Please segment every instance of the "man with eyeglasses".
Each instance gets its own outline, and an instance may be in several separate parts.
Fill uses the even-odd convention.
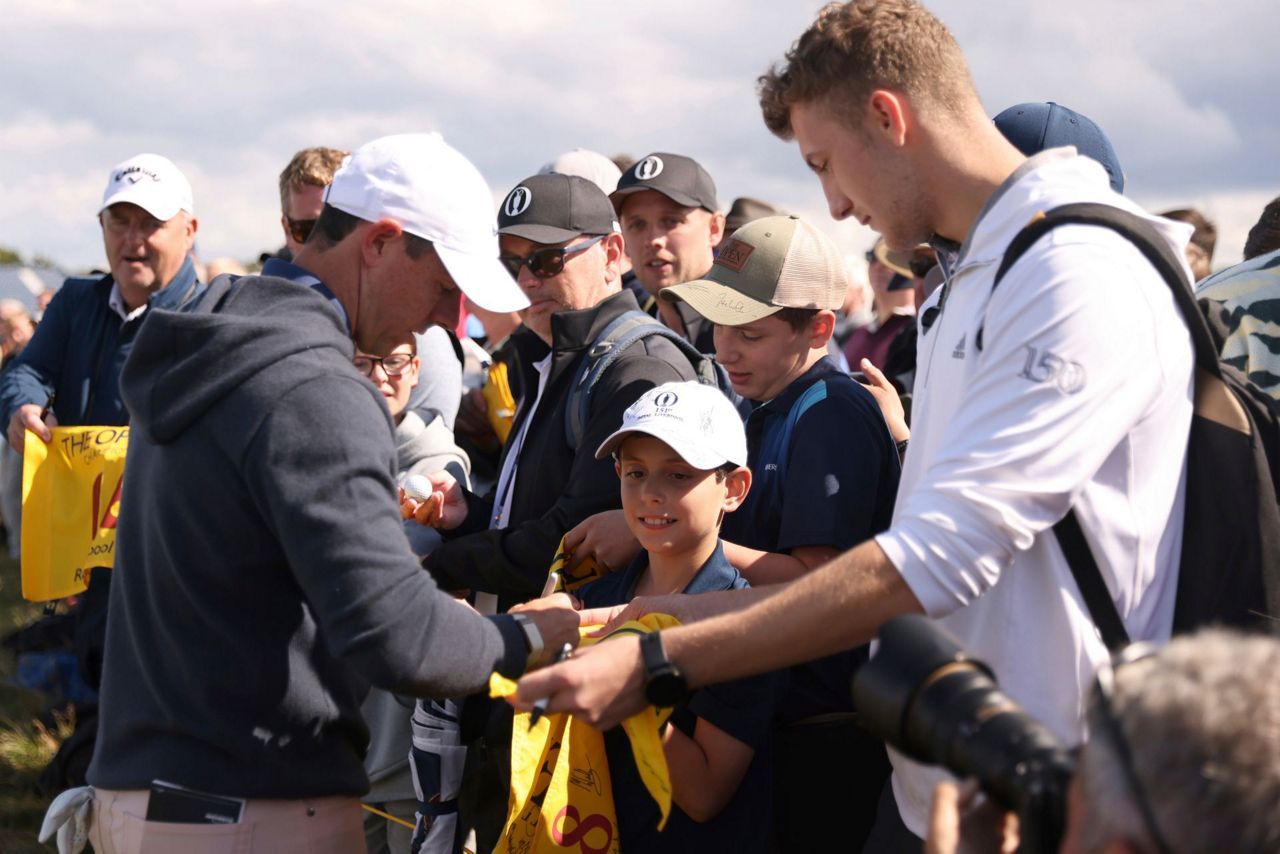
[[[582,450],[596,447],[621,424],[623,412],[648,389],[663,383],[697,378],[688,358],[671,342],[654,335],[632,344],[600,376],[578,447],[572,446],[566,431],[566,406],[579,368],[604,328],[628,311],[639,312],[634,295],[621,287],[622,240],[611,204],[600,187],[578,176],[545,173],[522,180],[502,201],[498,216],[500,259],[530,302],[520,313],[524,325],[513,334],[524,394],[502,453],[496,488],[483,498],[466,491],[446,472],[431,477],[438,501],[407,503],[417,519],[441,529],[446,541],[422,562],[443,589],[475,592],[476,607],[485,613],[539,596],[563,534],[592,514],[621,506],[613,464]],[[485,732],[493,760],[468,759],[487,763],[499,775],[510,772],[505,752],[510,736],[510,713],[491,719]],[[490,821],[476,819],[480,848],[492,848],[506,805],[506,784],[494,783],[490,796],[500,808]]]
[[[577,615],[565,603],[484,619],[446,595],[419,568],[398,516],[392,422],[381,395],[353,366],[354,344],[366,353],[391,353],[413,331],[457,321],[461,293],[497,311],[516,309],[526,301],[497,261],[489,189],[475,167],[435,133],[386,136],[357,149],[334,176],[314,230],[292,263],[271,259],[260,277],[220,278],[185,312],[155,312],[140,330],[120,383],[134,425],[124,480],[100,703],[99,741],[87,776],[94,789],[88,836],[96,851],[185,850],[198,838],[201,850],[349,852],[365,847],[359,798],[370,786],[362,760],[369,736],[358,706],[370,685],[416,696],[459,696],[484,688],[492,672],[518,674],[548,645],[577,640]]]
[[[483,498],[465,492],[447,474],[433,479],[444,505],[418,507],[418,518],[443,530],[447,541],[423,562],[444,589],[480,591],[496,595],[501,606],[538,596],[563,533],[591,514],[619,506],[613,465],[569,445],[564,410],[577,369],[604,328],[625,312],[639,309],[633,295],[620,287],[623,243],[610,201],[596,185],[575,175],[545,174],[524,179],[502,201],[498,218],[500,258],[530,302],[521,312],[524,327],[515,333],[525,393],[504,448],[495,492]],[[697,378],[687,357],[673,344],[654,335],[630,346],[602,375],[591,397],[591,410],[579,445],[587,449],[616,429],[626,408],[648,389],[663,383]]]

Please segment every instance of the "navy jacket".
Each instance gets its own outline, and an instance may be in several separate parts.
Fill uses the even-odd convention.
[[[120,394],[120,373],[141,323],[156,309],[174,310],[190,301],[203,290],[189,258],[166,287],[150,297],[147,310],[127,324],[107,303],[115,280],[109,274],[98,279],[69,278],[55,295],[30,341],[0,380],[0,409],[6,426],[20,406],[30,404],[45,406],[51,393],[57,391],[53,411],[60,426],[129,424],[129,416]]]

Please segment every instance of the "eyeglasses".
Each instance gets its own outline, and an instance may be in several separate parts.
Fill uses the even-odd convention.
[[[606,235],[602,235],[570,246],[542,248],[525,257],[501,256],[499,260],[513,278],[518,278],[521,267],[528,266],[532,274],[541,279],[550,278],[562,272],[565,265],[565,259],[568,254],[581,251],[605,239]]]
[[[1111,666],[1099,668],[1095,682],[1095,693],[1099,715],[1109,741],[1122,768],[1135,803],[1156,849],[1160,854],[1171,854],[1172,850],[1156,823],[1155,815],[1135,767],[1131,750],[1119,720],[1115,715],[1113,701],[1115,684],[1114,675],[1117,670],[1126,665],[1156,654],[1157,648],[1150,644],[1139,643],[1128,646],[1114,658]]]
[[[384,373],[389,377],[400,377],[413,361],[414,355],[402,353],[394,353],[384,357],[377,357],[360,355],[353,358],[353,364],[357,370],[368,377],[372,377],[375,364],[380,364]]]
[[[290,217],[286,217],[289,234],[298,243],[305,243],[314,227],[318,219],[296,220]]]

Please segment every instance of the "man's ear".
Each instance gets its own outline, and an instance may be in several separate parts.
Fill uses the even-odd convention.
[[[910,106],[903,94],[889,90],[879,89],[871,93],[867,103],[867,114],[864,118],[867,128],[879,134],[895,147],[902,147],[905,143],[911,118]]]
[[[198,230],[198,219],[194,216],[187,214],[186,240],[188,253],[193,248]]]
[[[808,331],[810,349],[825,349],[834,332],[835,320],[835,312],[824,309],[819,311],[809,320]]]
[[[366,267],[376,266],[385,255],[390,244],[394,241],[402,237],[404,232],[400,224],[390,219],[383,219],[364,227],[356,226],[364,232],[359,236],[361,257]]]
[[[614,470],[617,477],[621,480],[621,466],[620,461],[616,453],[613,457]]]
[[[725,236],[725,228],[726,218],[724,213],[718,212],[711,213],[710,226],[710,245],[713,249],[719,245]]]
[[[732,512],[740,506],[750,491],[752,477],[750,469],[744,466],[740,466],[727,474],[725,478],[726,494],[723,506],[724,512]]]
[[[606,256],[605,281],[611,283],[621,277],[622,263],[624,252],[624,244],[622,236],[617,233],[610,233],[604,238],[603,244]]]

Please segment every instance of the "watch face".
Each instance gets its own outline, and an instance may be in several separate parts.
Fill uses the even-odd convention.
[[[646,686],[646,697],[652,705],[665,708],[675,706],[684,699],[687,691],[686,680],[673,668],[652,676]]]

